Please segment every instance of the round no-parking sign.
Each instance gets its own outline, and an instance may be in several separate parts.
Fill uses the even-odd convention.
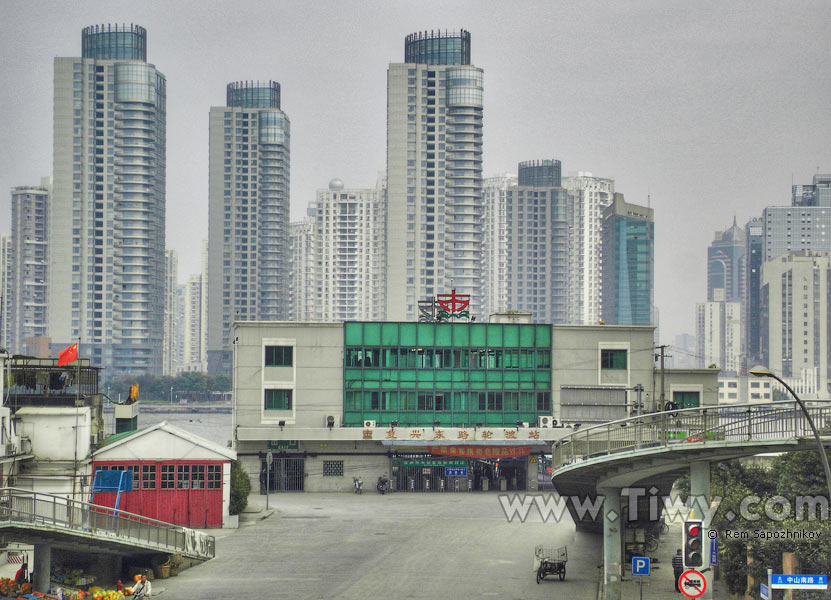
[[[706,580],[703,574],[698,571],[690,569],[684,572],[679,578],[679,588],[684,596],[693,599],[701,597],[706,590]]]

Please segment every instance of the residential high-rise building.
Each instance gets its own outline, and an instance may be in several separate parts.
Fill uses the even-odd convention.
[[[163,375],[168,376],[175,375],[175,352],[176,330],[176,290],[178,282],[178,256],[175,250],[169,248],[166,252],[165,303],[164,301],[165,319],[163,353]]]
[[[482,176],[483,69],[471,65],[471,35],[463,30],[458,32],[428,32],[412,34],[406,37],[404,62],[389,64],[387,99],[387,239],[395,242],[387,245],[386,318],[392,320],[414,320],[417,314],[417,302],[455,288],[458,294],[471,294],[470,310],[472,315],[482,316],[483,213]]]
[[[53,192],[49,222],[50,255],[48,281],[48,333],[56,344],[81,340],[82,355],[104,368],[105,378],[140,372],[162,373],[164,325],[165,247],[165,211],[166,79],[146,58],[146,30],[138,26],[103,25],[84,28],[82,35],[82,57],[54,59],[54,114]]]
[[[795,251],[765,262],[762,267],[761,310],[761,325],[766,344],[767,354],[764,358],[768,368],[786,378],[812,381],[809,392],[820,398],[828,398],[831,370],[831,258],[825,253],[806,251]]]
[[[34,337],[43,337],[47,335],[47,300],[49,245],[48,219],[50,206],[51,177],[44,177],[39,186],[13,187],[11,195],[11,248],[9,254],[9,274],[8,297],[5,303],[9,308],[8,312],[3,311],[3,319],[9,333],[4,347],[12,353],[25,353],[25,340]]]
[[[202,346],[203,334],[203,317],[202,274],[194,274],[189,277],[185,285],[184,314],[184,365],[187,370],[203,371],[204,367],[199,368],[204,362],[205,353]]]
[[[654,286],[654,209],[625,202],[623,194],[615,193],[613,202],[604,210],[602,232],[602,318],[605,323],[619,325],[646,325],[655,324],[652,317]]]
[[[568,322],[574,324],[597,324],[601,319],[602,314],[601,305],[601,245],[603,211],[611,204],[614,194],[614,180],[592,176],[592,172],[576,172],[562,178],[562,184],[572,197],[571,238],[572,255],[570,260],[569,277],[569,301]]]
[[[11,303],[11,265],[10,257],[12,250],[12,241],[10,236],[6,234],[0,234],[0,318],[0,347],[7,348],[8,341],[12,338],[10,323],[7,317],[10,311]]]
[[[226,105],[210,108],[209,211],[209,234],[207,331],[208,367],[210,373],[230,374],[232,346],[230,328],[233,321],[260,320],[269,321],[290,319],[290,275],[289,185],[290,127],[289,119],[281,109],[281,92],[279,82],[231,82],[226,89]]]
[[[327,190],[318,190],[316,196],[315,237],[314,321],[385,320],[386,245],[385,230],[386,220],[384,178],[380,177],[376,187],[367,189],[345,188],[341,179],[332,179]]]
[[[489,312],[504,312],[510,310],[531,313],[533,322],[546,323],[566,323],[568,303],[570,199],[568,193],[561,185],[561,166],[558,160],[545,159],[518,163],[518,178],[489,179],[485,189],[485,279],[486,303]]]
[[[507,203],[508,189],[517,186],[517,175],[505,173],[484,179],[483,192],[485,205],[484,214],[484,227],[483,312],[488,315],[510,310],[507,280],[507,254],[508,250],[507,233]]]
[[[745,278],[743,306],[744,312],[745,339],[744,346],[749,368],[762,361],[761,334],[760,330],[761,308],[761,276],[764,248],[764,223],[762,219],[753,218],[745,226]]]
[[[697,331],[696,335],[698,368],[707,368],[714,364],[720,369],[723,375],[734,376],[740,373],[742,362],[742,349],[741,302],[724,302],[723,288],[719,288],[715,295],[716,300],[703,303],[696,303],[696,319]]]
[[[302,221],[291,223],[290,228],[290,243],[292,256],[291,311],[292,321],[310,321],[314,319],[314,305],[316,297],[315,279],[316,267],[315,257],[316,225],[315,217],[316,207],[313,203],[307,210],[307,215]]]
[[[183,367],[185,363],[184,345],[185,327],[185,296],[186,284],[177,284],[176,289],[175,308],[176,314],[175,321],[176,325],[175,340],[175,355],[174,359],[175,365],[175,372],[178,373]]]
[[[707,256],[708,260],[707,274],[708,290],[708,301],[714,301],[716,289],[725,289],[724,298],[726,302],[742,302],[744,294],[745,272],[745,232],[737,226],[735,217],[732,226],[727,230],[723,232],[716,232],[714,240],[708,248]]]

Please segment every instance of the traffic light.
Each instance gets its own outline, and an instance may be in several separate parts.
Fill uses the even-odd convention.
[[[699,567],[703,566],[703,527],[701,521],[685,521],[683,533],[683,558],[685,567]]]

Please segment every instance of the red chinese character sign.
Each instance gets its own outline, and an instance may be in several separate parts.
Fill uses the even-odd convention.
[[[469,308],[470,300],[470,294],[458,294],[453,288],[450,294],[437,294],[436,297],[425,301],[419,301],[418,305],[419,313],[419,321],[424,322],[436,322],[447,321],[451,319],[466,319],[471,320]]]

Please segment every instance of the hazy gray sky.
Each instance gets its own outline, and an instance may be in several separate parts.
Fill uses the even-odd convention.
[[[225,103],[225,84],[240,79],[278,80],[282,87],[282,107],[291,120],[291,218],[299,219],[316,191],[338,176],[349,186],[371,186],[385,165],[386,79],[387,63],[403,61],[403,37],[419,30],[466,28],[472,33],[472,62],[485,70],[484,175],[515,171],[518,160],[560,158],[564,171],[587,171],[614,179],[627,201],[646,204],[648,193],[656,213],[656,301],[661,313],[662,340],[671,342],[676,332],[694,332],[693,303],[706,299],[706,248],[715,232],[730,225],[735,214],[742,225],[769,204],[789,204],[791,181],[808,182],[817,169],[831,171],[831,77],[829,73],[831,6],[826,0],[779,2],[753,0],[740,2],[647,0],[595,2],[467,1],[448,2],[256,1],[72,2],[0,0],[0,191],[0,230],[9,231],[9,187],[36,183],[51,171],[53,57],[80,55],[81,28],[91,24],[133,22],[148,29],[148,59],[167,76],[167,246],[179,251],[179,281],[199,270],[200,240],[207,236],[208,107]]]

